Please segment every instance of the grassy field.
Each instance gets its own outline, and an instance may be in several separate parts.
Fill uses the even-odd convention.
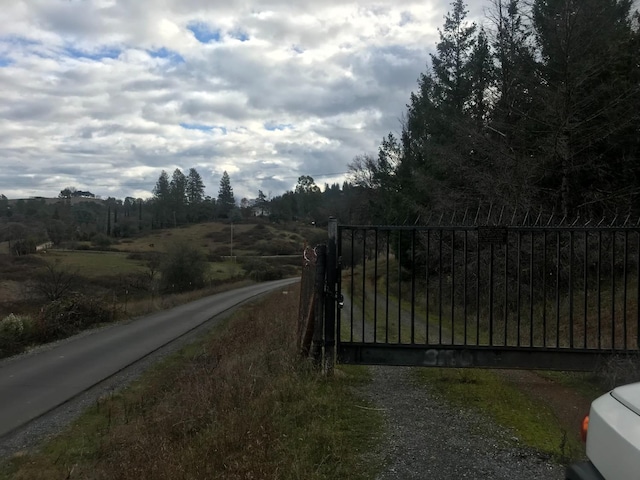
[[[188,478],[229,479],[368,479],[373,478],[381,465],[368,455],[381,439],[382,419],[377,411],[366,408],[367,402],[354,396],[353,386],[370,380],[366,367],[340,367],[342,374],[327,379],[314,373],[306,362],[298,358],[294,342],[298,294],[292,291],[288,296],[279,293],[243,309],[210,335],[159,364],[129,388],[101,399],[71,426],[36,452],[17,455],[0,467],[0,479],[26,479],[76,478],[163,479]]]
[[[143,273],[147,268],[144,262],[140,260],[134,260],[127,258],[127,253],[115,252],[91,251],[62,251],[50,250],[47,254],[42,256],[48,261],[58,263],[62,267],[78,273],[78,274],[89,278],[122,274],[137,273]]]

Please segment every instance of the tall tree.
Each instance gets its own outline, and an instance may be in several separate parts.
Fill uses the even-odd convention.
[[[474,36],[477,27],[466,20],[467,12],[465,2],[457,0],[452,3],[452,10],[445,18],[444,28],[440,32],[440,39],[436,46],[437,52],[431,55],[431,69],[421,76],[418,82],[418,91],[411,94],[402,134],[402,159],[397,168],[397,180],[401,186],[406,214],[403,221],[414,222],[432,208],[455,208],[456,204],[463,203],[466,194],[464,169],[468,169],[469,155],[474,149],[473,143],[477,134],[477,127],[469,114],[474,98],[473,94],[472,57],[476,40]],[[478,74],[477,79],[480,84],[483,75]]]
[[[309,221],[315,221],[315,217],[319,215],[318,208],[321,202],[321,193],[320,189],[315,183],[314,178],[306,174],[299,177],[294,192],[297,198],[297,216],[305,219]]]
[[[185,210],[185,206],[187,198],[187,179],[180,169],[176,168],[173,173],[170,185],[170,190],[171,206],[174,226],[176,226],[184,220]]]
[[[167,172],[163,169],[160,175],[153,190],[154,200],[155,220],[160,228],[164,228],[167,224],[168,214],[171,204],[171,193],[169,179]]]
[[[490,50],[489,40],[484,29],[482,27],[479,32],[471,53],[468,64],[470,85],[469,112],[471,116],[477,124],[478,129],[482,129],[488,118],[490,107],[490,95],[494,85],[494,74],[493,59]]]
[[[201,203],[204,199],[204,192],[205,186],[202,179],[200,175],[195,168],[190,168],[187,178],[186,190],[187,200],[190,205]]]
[[[402,157],[401,143],[390,133],[382,142],[377,157],[367,154],[356,156],[349,165],[349,177],[354,186],[344,185],[343,192],[350,191],[352,196],[356,195],[354,190],[358,191],[361,201],[359,202],[361,207],[351,211],[349,216],[354,217],[358,223],[381,222],[387,224],[397,223],[404,214],[402,204],[402,186],[399,181],[396,173]]]
[[[638,85],[639,58],[631,23],[631,0],[536,0],[533,5],[533,20],[540,59],[538,74],[545,86],[542,98],[542,106],[536,118],[542,126],[540,146],[547,158],[544,167],[543,187],[556,198],[556,207],[566,215],[574,215],[586,206],[592,213],[600,213],[610,199],[620,196],[619,190],[629,186],[627,182],[630,175],[638,176],[638,153],[637,126],[639,121],[640,93]],[[638,186],[634,185],[631,193],[638,196]],[[595,210],[589,207],[597,204],[599,208]]]
[[[262,217],[266,214],[268,214],[267,205],[267,198],[265,194],[264,194],[262,190],[258,190],[258,196],[255,205],[259,212],[258,214],[261,218]]]
[[[476,25],[467,23],[466,18],[468,13],[465,2],[461,0],[455,0],[451,3],[452,9],[445,17],[444,29],[439,30],[440,40],[436,46],[437,54],[430,54],[434,79],[434,93],[438,104],[459,115],[464,112],[472,90],[472,82],[470,72],[470,59],[475,42]]]
[[[225,217],[229,217],[230,213],[236,207],[233,191],[228,173],[224,170],[220,183],[218,195],[218,199],[216,204],[220,216]]]

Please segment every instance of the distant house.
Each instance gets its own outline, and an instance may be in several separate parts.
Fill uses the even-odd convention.
[[[264,205],[262,206],[253,206],[252,209],[252,213],[254,217],[267,217],[270,215],[270,211],[268,207]]]

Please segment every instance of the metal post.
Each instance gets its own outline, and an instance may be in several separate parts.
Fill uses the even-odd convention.
[[[327,245],[318,245],[316,248],[317,255],[314,288],[316,301],[315,304],[315,320],[313,332],[312,343],[311,356],[314,364],[317,368],[321,367],[322,359],[323,335],[324,301],[322,301],[325,291],[326,257]]]
[[[337,219],[330,217],[328,227],[328,240],[326,270],[326,284],[324,330],[324,371],[326,375],[332,376],[335,362],[335,340],[336,300],[339,293],[336,289],[337,283],[337,267],[338,263],[337,252],[337,242],[338,230]]]

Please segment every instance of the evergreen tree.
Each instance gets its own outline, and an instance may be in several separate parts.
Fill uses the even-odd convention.
[[[219,215],[226,218],[229,217],[230,213],[236,207],[233,191],[228,173],[224,170],[220,183],[217,203],[216,203]]]
[[[466,23],[466,17],[468,12],[464,0],[454,0],[451,4],[453,10],[446,15],[443,30],[439,30],[440,40],[437,45],[437,54],[431,54],[431,60],[434,79],[434,93],[437,104],[444,107],[458,115],[462,114],[466,109],[472,89],[472,83],[470,71],[470,58],[475,42],[476,25]]]
[[[469,166],[469,154],[473,151],[477,128],[469,113],[473,104],[472,56],[474,52],[476,26],[466,21],[467,10],[463,0],[457,0],[452,3],[453,10],[445,18],[444,28],[440,32],[440,40],[437,44],[437,53],[431,55],[432,70],[420,76],[419,90],[411,95],[402,135],[402,157],[397,169],[396,181],[401,185],[404,216],[401,222],[413,222],[434,208],[452,208],[465,201],[466,171]],[[483,75],[477,74],[477,81],[482,80]],[[486,92],[480,92],[483,99]]]
[[[638,52],[631,24],[631,0],[536,0],[533,5],[533,21],[540,58],[538,73],[544,85],[541,108],[537,110],[536,119],[542,127],[538,144],[546,157],[543,165],[542,188],[555,199],[556,208],[565,215],[572,216],[585,207],[591,214],[600,214],[612,198],[619,198],[621,189],[628,187],[628,178],[638,175],[638,154],[637,126],[639,121]],[[637,185],[631,188],[637,196]],[[617,200],[612,202],[612,209],[616,208]]]
[[[187,178],[186,190],[187,200],[190,205],[199,203],[204,200],[204,192],[205,186],[200,175],[195,168],[190,168]]]
[[[494,85],[494,76],[493,59],[490,50],[489,42],[485,30],[481,28],[479,32],[469,60],[469,74],[470,84],[469,113],[478,126],[478,129],[482,129],[488,118],[490,107],[490,102],[489,98],[490,92]]]
[[[256,202],[256,206],[259,210],[259,216],[264,216],[264,215],[267,210],[267,198],[265,194],[264,194],[262,190],[259,190],[258,193],[257,201]]]
[[[174,227],[176,226],[184,220],[186,203],[187,199],[186,193],[187,189],[187,179],[180,169],[176,168],[172,176],[170,184],[170,193],[172,214]]]
[[[167,172],[163,170],[154,188],[153,193],[154,198],[155,222],[159,228],[164,228],[167,224],[168,214],[170,207],[171,199],[169,179]]]

